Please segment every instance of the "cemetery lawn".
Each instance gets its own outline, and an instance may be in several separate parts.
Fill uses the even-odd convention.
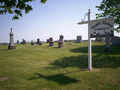
[[[47,46],[50,44],[44,42],[42,46],[36,45],[31,46],[30,44],[22,45],[20,44],[16,45],[16,49],[14,50],[8,50],[8,46],[4,45],[0,45],[0,90],[119,90],[120,88],[120,46],[111,45],[112,51],[113,52],[104,52],[105,47],[105,43],[93,42],[92,43],[92,62],[93,68],[91,71],[87,70],[88,66],[88,44],[87,42],[84,42],[80,43],[74,43],[71,45],[66,44],[68,43],[64,43],[64,47],[62,48],[57,48],[59,44],[55,43],[55,46],[51,47]]]

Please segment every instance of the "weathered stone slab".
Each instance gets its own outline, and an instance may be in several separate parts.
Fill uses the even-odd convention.
[[[112,45],[120,45],[120,37],[116,36],[113,37],[113,41]]]
[[[83,42],[82,41],[82,36],[77,36],[76,44],[77,43]]]

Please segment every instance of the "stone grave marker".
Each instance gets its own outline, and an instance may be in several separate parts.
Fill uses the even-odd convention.
[[[39,40],[38,44],[41,45],[44,43]]]
[[[113,42],[113,38],[112,36],[110,42]]]
[[[52,37],[50,38],[49,39],[49,46],[54,46],[54,42]]]
[[[26,44],[26,40],[22,39],[22,44]]]
[[[105,48],[104,52],[111,52],[112,51],[110,45],[110,37],[106,37],[105,42],[106,47]]]
[[[41,39],[37,39],[36,45],[37,44],[39,44],[40,40]]]
[[[82,36],[77,36],[76,44],[77,43],[83,42],[82,41]]]
[[[95,42],[99,42],[99,40],[97,36],[95,39]]]
[[[64,38],[63,40],[64,36],[62,35],[60,35],[60,38],[58,42],[58,48],[64,47],[63,46]]]
[[[17,44],[19,44],[19,40],[17,40]]]
[[[120,37],[116,36],[113,37],[113,41],[112,45],[120,45]]]
[[[10,38],[10,42],[8,46],[8,49],[16,49],[16,47],[14,43],[14,40],[13,35],[14,35],[12,31],[12,27],[11,30],[10,34],[9,32]]]
[[[46,43],[49,43],[49,39],[47,39]]]

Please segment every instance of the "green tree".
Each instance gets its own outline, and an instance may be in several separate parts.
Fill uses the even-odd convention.
[[[96,13],[96,18],[107,17],[112,17],[110,16],[115,17],[116,17],[114,21],[114,22],[116,26],[115,30],[118,32],[120,32],[120,0],[103,0],[100,5],[101,6],[96,6],[97,9],[98,7],[98,11],[103,11],[103,13],[97,14]]]
[[[10,14],[14,14],[14,15],[12,19],[15,20],[20,18],[18,17],[22,17],[22,11],[25,11],[25,14],[30,12],[30,11],[34,9],[27,3],[29,2],[36,1],[34,0],[0,0],[0,14],[4,14],[9,13]],[[40,0],[40,4],[41,2],[42,4],[46,2],[48,0]]]

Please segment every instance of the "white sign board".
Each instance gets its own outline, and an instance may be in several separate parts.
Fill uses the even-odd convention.
[[[109,18],[111,19],[105,19],[95,20],[90,22],[90,30],[89,28],[90,32],[90,38],[101,37],[110,37],[114,36],[114,18]]]

